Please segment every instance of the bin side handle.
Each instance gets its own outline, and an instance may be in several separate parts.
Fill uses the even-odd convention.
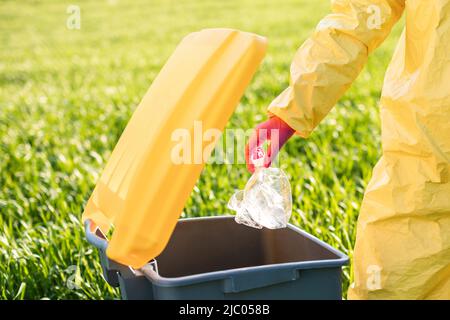
[[[296,280],[299,276],[299,270],[295,269],[288,269],[284,270],[280,270],[251,272],[236,276],[232,276],[224,281],[224,293],[236,293],[240,292],[264,287],[277,284]]]
[[[106,238],[102,232],[97,228],[99,227],[95,227],[94,231],[92,231],[94,223],[93,223],[91,219],[87,219],[84,224],[85,226],[85,230],[86,238],[90,244],[101,250],[106,251],[106,250],[108,246],[108,242]]]
[[[102,265],[103,275],[105,279],[111,286],[116,287],[120,285],[118,277],[119,273],[124,276],[128,276],[132,275],[132,271],[129,268],[109,259],[106,254],[108,243],[106,236],[102,232],[95,224],[91,219],[87,219],[84,224],[85,228],[85,232],[86,238],[88,242],[97,248],[99,252],[101,267]]]

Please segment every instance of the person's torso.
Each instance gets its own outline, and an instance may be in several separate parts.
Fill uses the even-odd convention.
[[[403,152],[412,156],[431,157],[438,163],[450,165],[450,0],[408,0],[405,7],[406,21],[404,29],[385,77],[381,101],[381,110],[383,122],[383,151]]]

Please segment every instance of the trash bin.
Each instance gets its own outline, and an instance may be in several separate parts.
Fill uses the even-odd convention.
[[[236,223],[233,216],[219,216],[184,219],[179,220],[166,248],[160,255],[138,270],[117,263],[105,257],[107,242],[101,233],[93,234],[89,226],[90,220],[86,221],[87,239],[99,249],[105,278],[111,285],[120,287],[122,299],[341,299],[342,295],[341,278],[342,266],[348,263],[348,257],[318,239],[290,224],[287,228],[274,230],[266,229],[254,229]]]
[[[179,44],[154,81],[132,116],[113,151],[85,207],[83,216],[88,240],[99,249],[105,279],[113,286],[119,286],[123,299],[341,299],[341,266],[347,262],[347,257],[315,238],[293,226],[280,230],[256,230],[235,223],[231,217],[178,220],[212,149],[200,150],[202,161],[196,159],[178,160],[179,146],[173,140],[174,133],[180,133],[180,129],[195,141],[212,129],[222,131],[264,56],[266,49],[266,39],[258,35],[231,29],[207,29],[187,35]],[[108,232],[113,224],[114,230],[109,243],[103,234]]]

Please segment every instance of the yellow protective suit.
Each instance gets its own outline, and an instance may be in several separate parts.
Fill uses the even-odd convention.
[[[347,294],[349,299],[450,299],[450,0],[348,0],[332,1],[332,12],[320,22],[315,32],[299,49],[291,66],[291,84],[269,107],[269,112],[278,116],[295,129],[300,136],[307,137],[347,89],[363,67],[369,54],[384,40],[397,20],[406,12],[406,25],[387,72],[380,102],[382,123],[382,156],[374,169],[372,178],[366,190],[359,217],[354,255],[354,283]]]

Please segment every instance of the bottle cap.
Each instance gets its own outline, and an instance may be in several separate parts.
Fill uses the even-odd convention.
[[[265,154],[264,149],[263,151],[262,147],[258,147],[254,149],[251,156],[251,160],[255,167],[262,167],[264,166]]]

